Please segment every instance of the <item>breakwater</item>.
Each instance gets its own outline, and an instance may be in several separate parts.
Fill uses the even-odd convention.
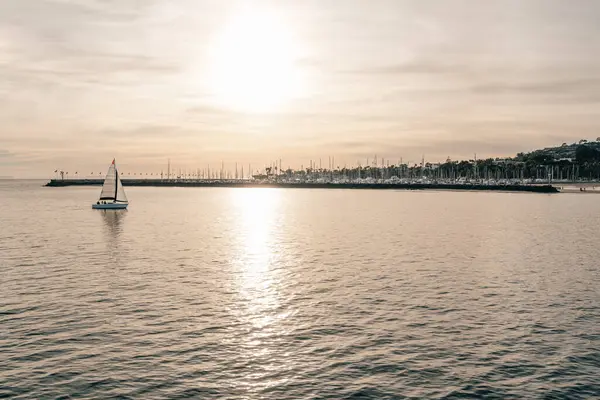
[[[559,193],[558,189],[551,185],[520,185],[516,184],[498,185],[467,183],[420,183],[416,182],[410,183],[363,183],[345,182],[341,183],[335,182],[328,183],[310,182],[288,182],[233,180],[176,180],[144,179],[122,179],[123,186],[154,187],[208,187],[273,188],[307,188],[330,189],[381,189],[412,190],[441,190],[496,191],[530,192],[535,193]],[[103,179],[70,179],[62,180],[52,179],[45,186],[52,187],[103,185]]]

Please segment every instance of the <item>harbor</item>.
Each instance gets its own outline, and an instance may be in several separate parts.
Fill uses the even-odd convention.
[[[191,168],[187,165],[174,167],[168,158],[165,168],[133,169],[129,164],[119,171],[124,186],[187,187],[267,187],[290,188],[429,190],[504,191],[540,193],[600,193],[600,163],[600,139],[595,141],[581,140],[575,143],[537,150],[529,153],[518,153],[515,157],[478,159],[476,153],[472,159],[457,161],[447,158],[445,162],[427,162],[424,155],[419,162],[405,161],[401,157],[396,161],[377,156],[349,164],[337,162],[335,157],[329,156],[322,163],[322,158],[318,157],[296,168],[285,167],[280,158],[258,167],[240,162],[222,162],[218,165],[208,163],[202,168]],[[81,173],[80,168],[71,173],[58,167],[46,187],[102,185],[104,178],[103,172]]]

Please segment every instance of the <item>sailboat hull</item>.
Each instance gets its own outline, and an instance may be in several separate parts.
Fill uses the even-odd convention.
[[[113,210],[119,210],[126,209],[128,205],[128,203],[110,203],[106,204],[93,204],[92,207],[94,209],[101,209],[108,210],[106,209]]]

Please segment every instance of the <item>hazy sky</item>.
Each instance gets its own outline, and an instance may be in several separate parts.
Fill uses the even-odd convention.
[[[47,177],[57,168],[72,171],[105,171],[113,156],[129,171],[161,171],[170,156],[174,166],[192,168],[236,162],[257,166],[282,157],[284,166],[297,166],[332,155],[341,166],[370,156],[419,161],[422,154],[431,161],[452,158],[510,155],[523,150],[600,136],[600,3],[596,0],[409,1],[395,0],[289,0],[285,1],[163,0],[0,0],[0,176]]]

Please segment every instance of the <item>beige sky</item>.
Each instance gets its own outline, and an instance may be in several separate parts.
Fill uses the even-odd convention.
[[[47,177],[57,168],[67,171],[104,171],[114,156],[127,171],[161,172],[170,157],[175,168],[198,168],[236,162],[258,166],[281,157],[285,166],[308,165],[309,161],[335,156],[337,164],[353,165],[375,155],[394,161],[453,158],[510,155],[520,151],[600,136],[600,3],[596,1],[508,0],[497,1],[307,0],[253,1],[197,0],[3,0],[0,9],[0,176]]]

